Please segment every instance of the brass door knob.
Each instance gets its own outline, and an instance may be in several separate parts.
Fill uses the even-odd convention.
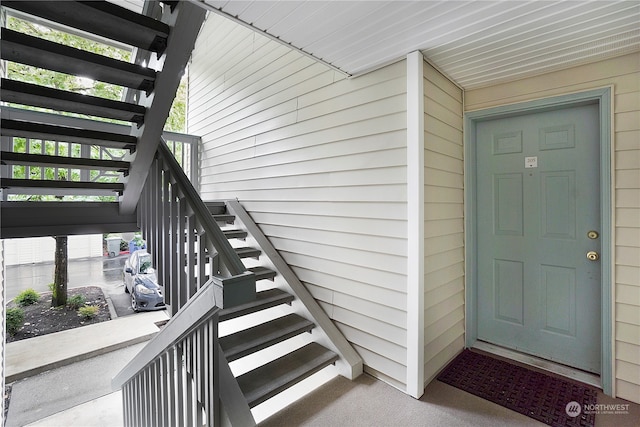
[[[599,254],[595,251],[588,251],[586,255],[587,259],[588,259],[591,261],[597,261],[599,258]]]

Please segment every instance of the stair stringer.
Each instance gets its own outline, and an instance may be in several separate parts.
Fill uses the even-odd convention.
[[[255,426],[256,423],[250,408],[240,388],[236,378],[234,376],[220,346],[218,345],[218,353],[220,384],[220,390],[224,390],[224,393],[220,393],[221,407],[221,422],[224,427],[233,426]]]
[[[339,374],[351,380],[357,378],[363,371],[363,360],[328,316],[316,300],[298,278],[291,268],[282,257],[246,211],[237,200],[224,201],[228,212],[236,216],[236,226],[246,230],[262,251],[261,261],[264,255],[266,266],[276,271],[282,278],[288,292],[292,293],[300,304],[295,305],[302,311],[297,313],[311,320],[316,324],[317,342],[335,352],[340,357],[336,364],[336,368]]]
[[[206,11],[197,5],[182,0],[173,11],[168,12],[167,22],[171,27],[166,49],[163,56],[159,59],[153,54],[150,59],[150,66],[163,68],[157,74],[154,91],[148,95],[142,94],[138,104],[143,105],[147,108],[144,124],[138,128],[132,128],[131,134],[139,139],[136,152],[132,160],[129,175],[125,180],[125,187],[124,192],[120,199],[121,212],[125,214],[135,211],[137,204],[156,152],[163,131],[163,127],[170,110],[183,73],[206,15]]]

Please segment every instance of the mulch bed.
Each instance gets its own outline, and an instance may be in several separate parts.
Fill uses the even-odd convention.
[[[86,287],[69,289],[68,297],[80,294],[85,297],[85,304],[97,306],[99,310],[95,318],[87,319],[78,315],[77,311],[66,307],[56,308],[51,308],[51,292],[42,293],[38,302],[22,308],[24,312],[24,325],[14,336],[7,334],[6,341],[8,343],[75,328],[110,320],[111,319],[107,301],[101,288],[96,286],[88,286]],[[7,304],[7,308],[17,307],[16,303],[12,301]]]

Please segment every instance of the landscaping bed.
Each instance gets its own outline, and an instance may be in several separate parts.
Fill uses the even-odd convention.
[[[106,299],[101,288],[96,286],[68,289],[68,300],[77,295],[83,296],[85,305],[97,307],[94,317],[81,316],[76,308],[67,307],[51,308],[51,292],[41,293],[38,301],[33,304],[19,307],[24,311],[24,325],[13,335],[7,333],[6,338],[7,343],[35,337],[110,320],[110,313]],[[18,307],[14,300],[7,304],[7,309]]]

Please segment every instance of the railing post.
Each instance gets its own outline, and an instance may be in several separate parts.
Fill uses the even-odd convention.
[[[188,205],[185,207],[186,223],[186,259],[185,261],[187,274],[186,285],[189,289],[188,295],[190,299],[198,288],[195,279],[195,264],[194,259],[196,256],[195,249],[196,251],[196,226],[195,217]]]

